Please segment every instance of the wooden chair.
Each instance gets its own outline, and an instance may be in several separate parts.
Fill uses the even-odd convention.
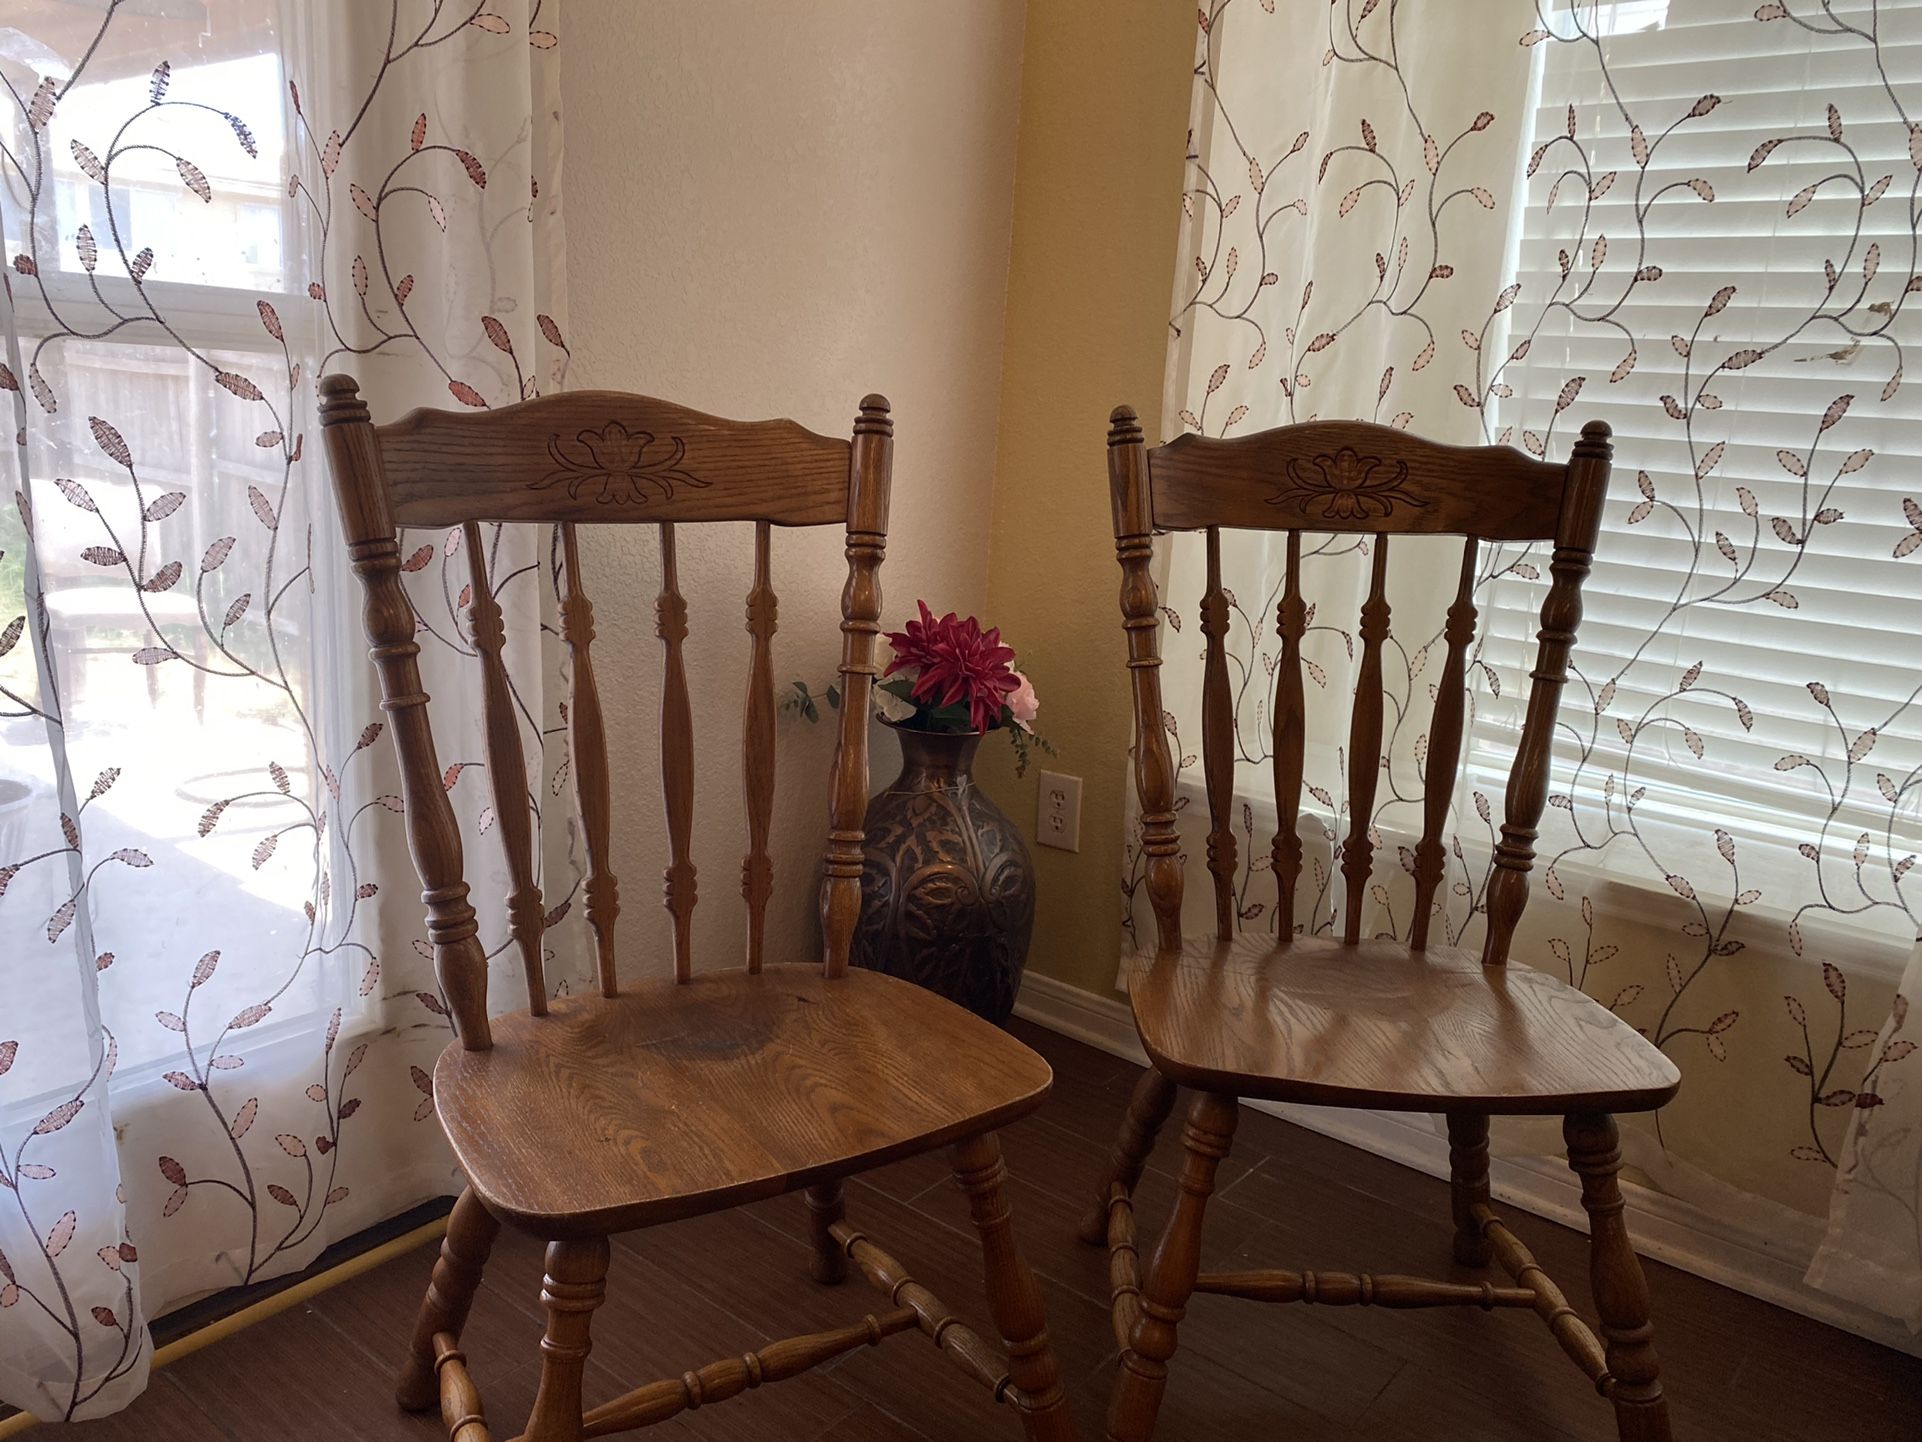
[[[377,428],[348,376],[321,381],[323,424],[352,566],[366,585],[365,621],[402,770],[406,815],[441,986],[459,1032],[434,1071],[437,1111],[466,1177],[398,1381],[400,1405],[425,1410],[437,1398],[453,1442],[486,1442],[489,1434],[458,1343],[492,1244],[503,1222],[547,1240],[542,1378],[522,1442],[570,1442],[640,1427],[797,1373],[897,1333],[917,1330],[1018,1413],[1027,1438],[1066,1442],[1074,1436],[1036,1282],[1015,1245],[996,1129],[1038,1108],[1053,1080],[1040,1056],[937,995],[847,963],[859,902],[869,711],[891,465],[892,425],[882,397],[863,400],[851,442],[816,435],[791,422],[729,423],[654,398],[580,391],[479,413],[419,412]],[[610,1235],[805,1189],[816,1281],[837,1283],[852,1264],[888,1296],[888,1307],[837,1330],[788,1339],[639,1388],[583,1414],[582,1381],[592,1314],[603,1298]],[[658,523],[662,558],[657,631],[666,654],[660,758],[671,859],[664,881],[674,945],[674,978],[616,985],[617,884],[609,869],[609,759],[590,649],[595,634],[575,540],[577,523]],[[821,905],[825,956],[820,965],[763,964],[774,765],[772,526],[846,525],[841,717]],[[535,884],[524,763],[480,522],[559,522],[566,569],[561,623],[573,664],[570,742],[586,842],[585,909],[597,942],[599,993],[550,1001],[542,967],[543,902]],[[687,617],[676,574],[677,524],[752,520],[755,538],[743,768],[749,836],[742,883],[750,917],[743,970],[695,975],[690,964],[693,731],[682,649]],[[526,978],[527,1008],[489,1018],[484,957],[429,723],[396,528],[463,526],[473,585],[471,627],[482,670],[487,760],[510,878],[509,920]],[[994,1349],[843,1216],[843,1177],[945,1145],[984,1247],[989,1310],[1008,1348]]]
[[[1082,1228],[1083,1241],[1109,1244],[1115,1329],[1124,1354],[1108,1423],[1112,1442],[1144,1442],[1151,1436],[1184,1309],[1194,1291],[1263,1300],[1398,1307],[1531,1308],[1616,1411],[1621,1438],[1652,1442],[1670,1437],[1650,1325],[1647,1286],[1624,1224],[1615,1113],[1657,1109],[1678,1090],[1677,1068],[1622,1019],[1545,972],[1507,967],[1549,779],[1551,737],[1604,500],[1611,454],[1606,424],[1587,425],[1563,468],[1506,448],[1448,448],[1370,423],[1314,422],[1228,440],[1187,435],[1150,451],[1132,409],[1113,412],[1108,455],[1137,736],[1134,757],[1156,947],[1137,958],[1130,987],[1135,1024],[1152,1064],[1133,1095],[1107,1181]],[[1198,1273],[1203,1212],[1244,1096],[1320,1105],[1447,1114],[1456,1262],[1471,1268],[1497,1259],[1515,1285],[1319,1272]],[[1530,695],[1487,894],[1487,931],[1480,957],[1428,941],[1463,730],[1465,665],[1476,619],[1473,592],[1480,543],[1553,539],[1554,550]],[[1361,938],[1383,722],[1381,654],[1391,618],[1384,590],[1391,534],[1466,536],[1430,733],[1423,835],[1414,853],[1415,915],[1407,943]],[[1296,829],[1304,769],[1302,529],[1371,536],[1372,583],[1361,611],[1359,673],[1348,748],[1350,822],[1339,862],[1346,893],[1341,938],[1297,934],[1294,895],[1303,857]],[[1287,532],[1273,711],[1278,938],[1235,936],[1232,706],[1223,644],[1229,614],[1220,576],[1220,526]],[[1183,880],[1170,758],[1162,722],[1151,533],[1201,529],[1206,534],[1204,773],[1211,827],[1207,847],[1217,912],[1214,934],[1184,939],[1180,927]],[[1600,1341],[1489,1205],[1487,1132],[1490,1114],[1559,1114],[1588,1215]],[[1145,1272],[1139,1276],[1131,1196],[1180,1085],[1194,1089],[1177,1205]]]

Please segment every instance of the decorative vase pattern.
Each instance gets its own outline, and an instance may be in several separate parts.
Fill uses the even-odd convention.
[[[943,734],[896,728],[904,757],[900,775],[869,803],[866,819],[861,915],[854,942],[852,963],[914,981],[999,1024],[1011,1014],[1031,939],[1034,911],[1034,873],[1027,846],[1010,819],[975,785],[970,770],[983,733]]]

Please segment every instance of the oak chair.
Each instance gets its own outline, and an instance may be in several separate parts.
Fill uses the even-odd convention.
[[[734,423],[646,397],[584,390],[474,414],[424,410],[377,428],[349,376],[321,380],[323,426],[351,562],[366,587],[365,621],[402,770],[405,811],[441,987],[459,1033],[434,1069],[438,1114],[466,1177],[397,1384],[403,1408],[439,1407],[453,1442],[490,1438],[459,1338],[499,1227],[515,1225],[548,1242],[542,1299],[548,1316],[538,1394],[521,1442],[574,1442],[652,1424],[916,1329],[1015,1411],[1028,1439],[1068,1442],[1074,1437],[1037,1285],[1015,1244],[996,1129],[1038,1108],[1053,1080],[1045,1061],[998,1029],[911,983],[847,965],[858,908],[868,771],[867,732],[891,467],[892,425],[882,397],[864,399],[850,441],[818,436],[789,421]],[[582,1382],[592,1314],[603,1298],[610,1235],[798,1190],[806,1192],[816,1281],[839,1283],[851,1265],[888,1296],[888,1306],[837,1330],[787,1339],[634,1390],[583,1413]],[[609,869],[609,757],[590,649],[595,633],[575,532],[582,522],[656,523],[662,547],[657,631],[665,656],[660,759],[671,860],[664,879],[675,954],[673,979],[616,984],[617,881]],[[821,904],[825,956],[819,965],[763,963],[774,767],[772,526],[846,525],[841,710]],[[548,999],[523,754],[479,525],[489,521],[558,522],[565,564],[561,627],[573,661],[569,740],[586,845],[585,910],[597,943],[598,994]],[[691,969],[693,724],[682,652],[687,612],[676,573],[675,526],[716,520],[754,523],[754,574],[746,605],[750,656],[742,762],[749,828],[741,883],[749,914],[744,968],[696,975]],[[401,585],[397,527],[463,527],[472,578],[471,630],[482,673],[486,754],[512,889],[507,915],[526,978],[526,1009],[489,1018],[486,967],[417,667],[414,616]],[[945,1145],[984,1248],[989,1311],[1007,1346],[996,1350],[843,1216],[843,1177]]]
[[[1114,411],[1107,451],[1136,727],[1134,761],[1156,945],[1137,956],[1129,985],[1136,1028],[1152,1063],[1134,1093],[1107,1179],[1080,1231],[1084,1242],[1109,1246],[1114,1328],[1124,1354],[1107,1424],[1112,1442],[1148,1442],[1184,1312],[1193,1292],[1346,1306],[1531,1308],[1613,1408],[1625,1442],[1663,1442],[1671,1436],[1652,1342],[1647,1285],[1625,1227],[1615,1113],[1655,1110],[1676,1093],[1680,1073],[1661,1052],[1605,1007],[1544,972],[1507,966],[1549,781],[1551,737],[1606,491],[1611,451],[1606,424],[1587,425],[1564,468],[1507,448],[1451,448],[1367,423],[1313,422],[1227,440],[1188,435],[1150,450],[1133,410]],[[1240,1097],[1447,1115],[1455,1261],[1473,1269],[1497,1260],[1514,1284],[1311,1271],[1199,1272],[1204,1207],[1232,1140]],[[1481,544],[1533,540],[1554,542],[1533,678],[1488,889],[1486,938],[1479,955],[1429,942],[1464,723],[1464,675],[1476,620],[1473,593]],[[1460,582],[1445,621],[1446,656],[1431,724],[1422,838],[1414,851],[1415,916],[1407,943],[1361,937],[1383,722],[1381,652],[1391,626],[1385,584],[1391,535],[1463,535]],[[1297,934],[1294,894],[1303,859],[1297,824],[1304,770],[1302,531],[1369,536],[1372,579],[1361,611],[1358,680],[1348,743],[1350,827],[1340,852],[1343,935]],[[1287,532],[1272,720],[1277,829],[1270,856],[1278,891],[1277,937],[1235,936],[1234,722],[1224,642],[1229,612],[1219,570],[1222,526]],[[1172,768],[1162,720],[1151,535],[1169,529],[1205,532],[1203,747],[1216,927],[1206,937],[1181,935],[1183,877]],[[1490,1115],[1558,1114],[1591,1225],[1591,1273],[1600,1339],[1490,1206],[1487,1139]],[[1180,1085],[1193,1089],[1177,1206],[1142,1276],[1131,1198]]]

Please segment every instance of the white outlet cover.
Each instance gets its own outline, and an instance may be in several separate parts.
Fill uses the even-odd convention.
[[[1037,789],[1036,838],[1039,844],[1078,853],[1079,843],[1082,778],[1042,770],[1038,775]]]

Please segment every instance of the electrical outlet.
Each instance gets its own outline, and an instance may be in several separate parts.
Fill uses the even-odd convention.
[[[1037,840],[1040,844],[1078,853],[1079,843],[1082,778],[1042,770],[1038,782]]]

